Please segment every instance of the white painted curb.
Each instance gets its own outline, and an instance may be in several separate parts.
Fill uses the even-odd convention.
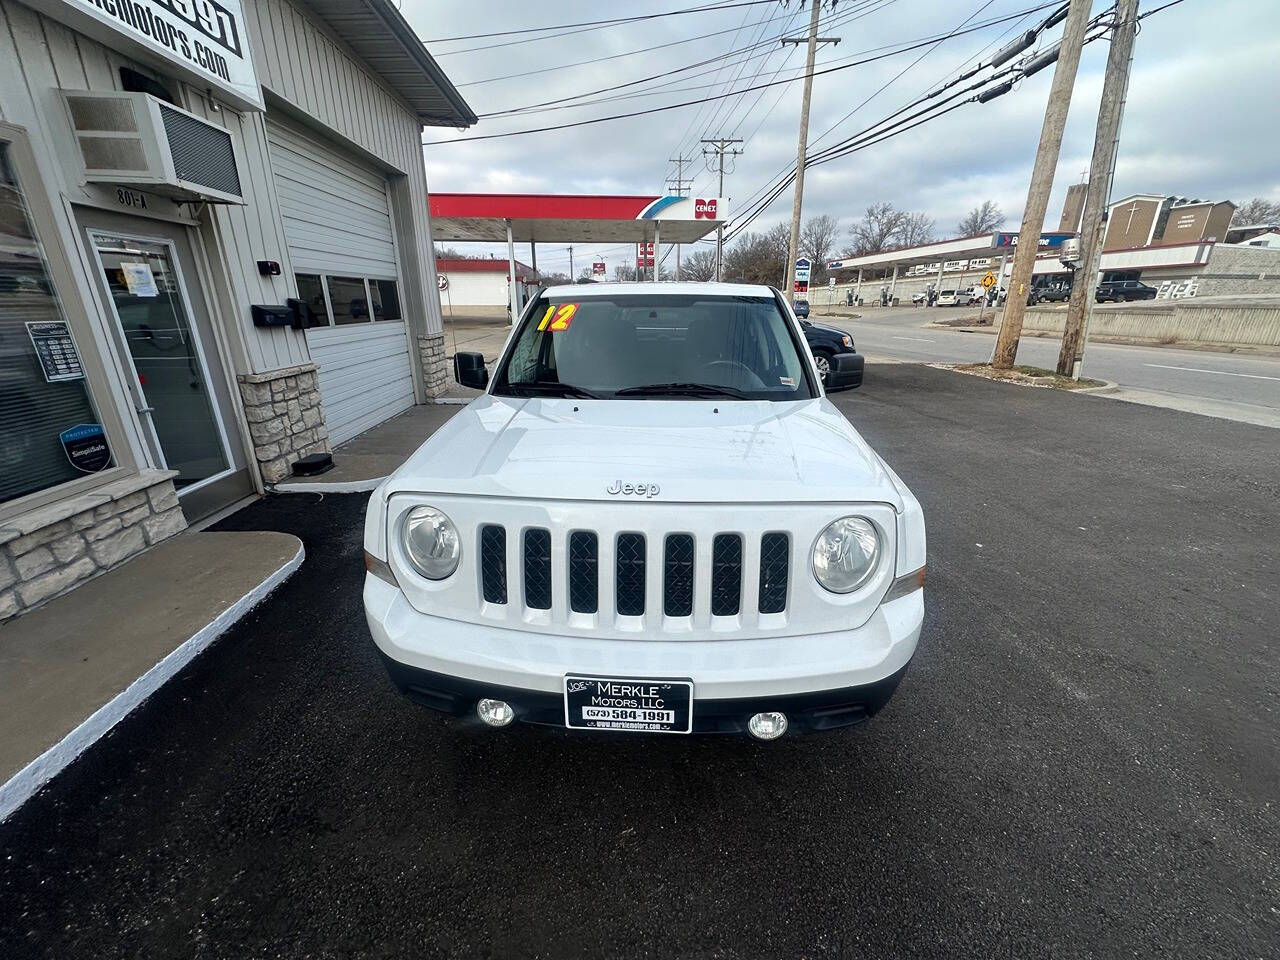
[[[272,485],[271,490],[278,493],[349,493],[366,492],[374,490],[386,477],[347,481],[283,482]]]
[[[300,542],[296,554],[256,587],[181,644],[130,685],[0,787],[0,821],[5,820],[50,780],[119,722],[242,617],[261,602],[278,586],[300,567],[305,557],[304,546]]]

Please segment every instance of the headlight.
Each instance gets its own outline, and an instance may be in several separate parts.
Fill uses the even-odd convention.
[[[873,573],[878,563],[881,551],[880,537],[874,525],[864,518],[851,516],[836,520],[824,530],[815,543],[813,555],[813,570],[815,577],[824,588],[835,593],[850,593],[865,583]]]
[[[844,346],[849,348],[853,348],[853,343],[852,338],[848,335],[842,335],[842,341]]]
[[[404,548],[413,566],[425,577],[432,580],[442,580],[451,575],[457,568],[461,553],[460,538],[456,527],[444,513],[432,507],[418,506],[409,511],[402,524],[402,535]]]

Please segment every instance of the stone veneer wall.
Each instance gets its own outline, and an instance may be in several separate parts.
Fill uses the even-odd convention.
[[[82,581],[119,564],[143,550],[182,531],[187,525],[172,483],[175,471],[146,471],[0,522],[0,621],[13,617],[63,592]]]
[[[418,344],[426,397],[435,399],[448,389],[449,374],[445,353],[445,337],[443,333],[418,336]]]
[[[238,375],[238,381],[257,461],[265,483],[277,483],[290,475],[293,463],[304,456],[319,452],[331,452],[318,386],[316,364],[308,363],[261,373]]]

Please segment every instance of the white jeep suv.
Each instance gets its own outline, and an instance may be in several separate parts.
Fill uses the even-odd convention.
[[[486,390],[451,419],[371,495],[366,519],[364,603],[372,636],[397,687],[420,704],[502,726],[516,720],[583,731],[748,732],[760,739],[857,723],[879,711],[896,689],[916,648],[923,619],[925,528],[919,502],[826,397],[799,324],[779,293],[766,286],[632,283],[547,288],[523,311],[490,378],[479,354],[457,354],[454,371],[461,383]],[[833,357],[828,390],[860,385],[862,356]]]

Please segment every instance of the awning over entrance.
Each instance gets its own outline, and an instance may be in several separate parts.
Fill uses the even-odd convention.
[[[598,242],[622,243],[654,241],[656,228],[663,243],[692,243],[714,231],[728,218],[725,198],[703,198],[672,196],[641,196],[431,193],[428,198],[433,238],[438,241],[585,243]]]

